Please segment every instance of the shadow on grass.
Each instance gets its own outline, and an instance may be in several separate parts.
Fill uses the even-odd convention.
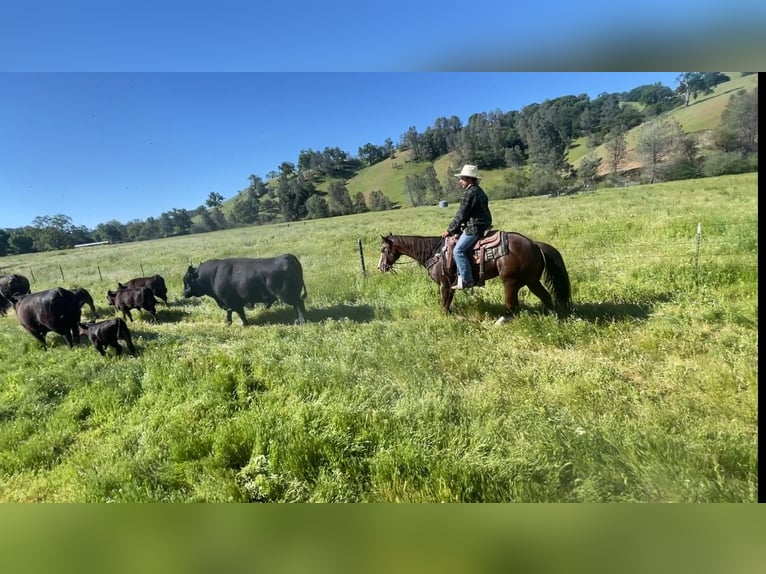
[[[323,308],[314,308],[308,307],[305,314],[306,322],[320,322],[326,320],[339,320],[346,319],[358,323],[364,323],[372,321],[375,317],[374,310],[370,305],[350,305],[341,304]],[[269,309],[248,313],[248,320],[252,325],[275,324],[293,324],[296,318],[296,314],[293,308],[289,306],[276,306]]]
[[[169,323],[178,322],[190,316],[190,312],[183,309],[168,308],[157,306],[156,311],[157,319],[159,323]]]
[[[647,320],[654,310],[656,304],[671,300],[671,296],[667,294],[661,294],[645,302],[636,303],[630,302],[588,302],[572,304],[570,318],[576,318],[596,324],[603,323],[619,322],[627,320]],[[468,299],[452,306],[454,314],[458,309],[464,313],[470,310],[486,315],[497,317],[506,316],[504,303],[495,303],[480,299],[472,301]],[[541,304],[533,301],[529,303],[521,303],[515,316],[522,315],[545,316],[552,314]]]
[[[627,320],[639,320],[643,321],[648,319],[655,306],[651,303],[625,303],[603,302],[601,303],[584,303],[573,307],[572,316],[579,318],[592,323],[604,323],[619,322]]]

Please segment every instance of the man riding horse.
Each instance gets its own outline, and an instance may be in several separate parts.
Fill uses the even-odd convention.
[[[466,163],[460,173],[455,174],[463,190],[460,205],[455,216],[445,232],[441,236],[445,238],[451,235],[460,234],[454,249],[454,257],[458,272],[458,280],[452,289],[465,289],[472,288],[475,284],[471,268],[470,255],[472,249],[475,244],[492,225],[492,218],[488,205],[488,198],[485,192],[478,184],[480,177],[477,166]]]

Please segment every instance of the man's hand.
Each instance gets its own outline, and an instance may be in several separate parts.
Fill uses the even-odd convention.
[[[449,236],[449,232],[447,231],[443,231],[441,235],[442,238],[445,238]]]

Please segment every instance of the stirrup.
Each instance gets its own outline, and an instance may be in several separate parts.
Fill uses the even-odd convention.
[[[458,277],[457,281],[455,285],[450,288],[453,290],[458,290],[469,289],[475,286],[472,284],[464,284],[462,276],[458,275]]]

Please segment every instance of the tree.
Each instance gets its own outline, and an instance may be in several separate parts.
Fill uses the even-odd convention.
[[[8,232],[4,229],[0,229],[0,257],[4,256],[8,254],[10,249],[10,236]]]
[[[423,172],[422,176],[427,192],[427,201],[437,203],[444,195],[444,191],[438,180],[434,166],[430,166]]]
[[[201,233],[218,230],[218,226],[212,217],[211,212],[206,209],[199,214],[200,219],[200,223],[193,227],[193,232],[197,233]]]
[[[679,102],[678,96],[674,93],[672,89],[659,82],[651,85],[644,85],[633,89],[626,95],[625,99],[630,102],[637,102],[645,106],[643,113],[645,117],[650,118],[657,116],[662,113],[673,109]]]
[[[565,160],[568,143],[553,122],[546,117],[546,112],[537,104],[524,107],[518,121],[518,128],[523,138],[527,148],[528,161],[532,164],[554,170],[562,169],[565,164]]]
[[[689,106],[691,99],[697,100],[698,94],[707,95],[713,92],[713,88],[719,83],[726,81],[730,78],[724,74],[718,73],[684,72],[678,75],[676,80],[679,84],[677,91],[684,97],[684,103],[685,107]]]
[[[756,86],[751,92],[743,91],[736,93],[730,97],[726,107],[722,113],[720,127],[716,130],[715,139],[717,145],[726,151],[739,151],[742,155],[746,155],[758,152],[758,87]]]
[[[668,119],[657,119],[642,126],[639,132],[636,146],[636,150],[650,183],[655,182],[659,173],[660,165],[665,161],[677,150],[683,135],[683,130],[681,126],[676,120]]]
[[[377,190],[369,191],[369,198],[368,203],[370,211],[383,211],[392,209],[392,205],[390,201],[381,191]]]
[[[144,225],[143,221],[139,219],[135,219],[126,223],[125,228],[125,236],[128,241],[137,241],[141,239],[142,230]]]
[[[30,233],[34,238],[36,250],[56,250],[70,248],[74,245],[71,233],[74,228],[70,217],[62,214],[58,214],[54,216],[39,216],[34,219]]]
[[[602,158],[598,157],[594,152],[588,152],[582,159],[577,173],[578,177],[584,186],[587,188],[591,187],[596,181],[598,176],[598,171],[602,162]]]
[[[306,200],[307,217],[310,219],[316,219],[325,218],[330,216],[330,210],[327,203],[324,198],[319,195],[313,195]]]
[[[426,204],[427,186],[422,176],[415,174],[405,176],[405,192],[410,200],[411,206],[416,207]]]
[[[261,178],[255,175],[249,175],[248,178],[250,182],[248,189],[248,191],[253,191],[258,198],[265,196],[269,192],[265,184]]]
[[[242,194],[237,197],[232,207],[231,216],[234,221],[240,224],[252,224],[257,222],[260,210],[260,204],[255,186],[251,186]]]
[[[353,206],[352,204],[353,213],[364,213],[369,211],[365,199],[363,192],[357,192],[353,199]]]
[[[279,166],[279,176],[289,176],[295,173],[297,167],[292,162],[284,161]]]
[[[328,192],[329,201],[328,201],[330,213],[334,216],[341,215],[347,215],[353,212],[352,202],[348,191],[345,185],[341,182],[335,181],[330,184]]]
[[[140,239],[144,240],[151,239],[160,238],[163,234],[163,230],[159,220],[152,217],[148,217],[145,221],[141,229]]]
[[[370,166],[386,159],[389,157],[389,153],[385,147],[379,146],[369,143],[368,143],[358,149],[358,156],[364,165]]]
[[[229,225],[226,218],[224,212],[218,207],[214,207],[211,211],[210,215],[216,225],[217,229],[226,229]],[[186,232],[188,233],[188,229]]]
[[[11,253],[20,254],[35,252],[34,239],[29,232],[30,228],[26,228],[18,229],[11,231],[9,239],[9,245]]]
[[[313,193],[313,187],[308,186],[306,181],[299,174],[295,177],[289,178],[285,172],[279,177],[278,184],[279,209],[285,221],[296,221],[301,219],[306,216],[307,212],[305,202]]]
[[[619,169],[624,162],[627,156],[627,144],[625,132],[621,127],[617,127],[608,133],[605,139],[604,144],[607,154],[607,163],[614,182],[616,183]]]
[[[208,197],[205,203],[208,207],[213,208],[220,207],[224,201],[224,197],[220,194],[216,192],[211,192]]]
[[[176,235],[184,235],[189,233],[192,225],[192,219],[188,212],[184,209],[173,208],[171,211],[162,213],[158,223],[158,229],[162,235],[166,237]],[[147,219],[147,224],[150,222]]]
[[[125,226],[118,221],[114,220],[109,221],[97,225],[93,233],[94,237],[97,241],[108,241],[112,243],[117,243],[123,241],[127,236]]]

